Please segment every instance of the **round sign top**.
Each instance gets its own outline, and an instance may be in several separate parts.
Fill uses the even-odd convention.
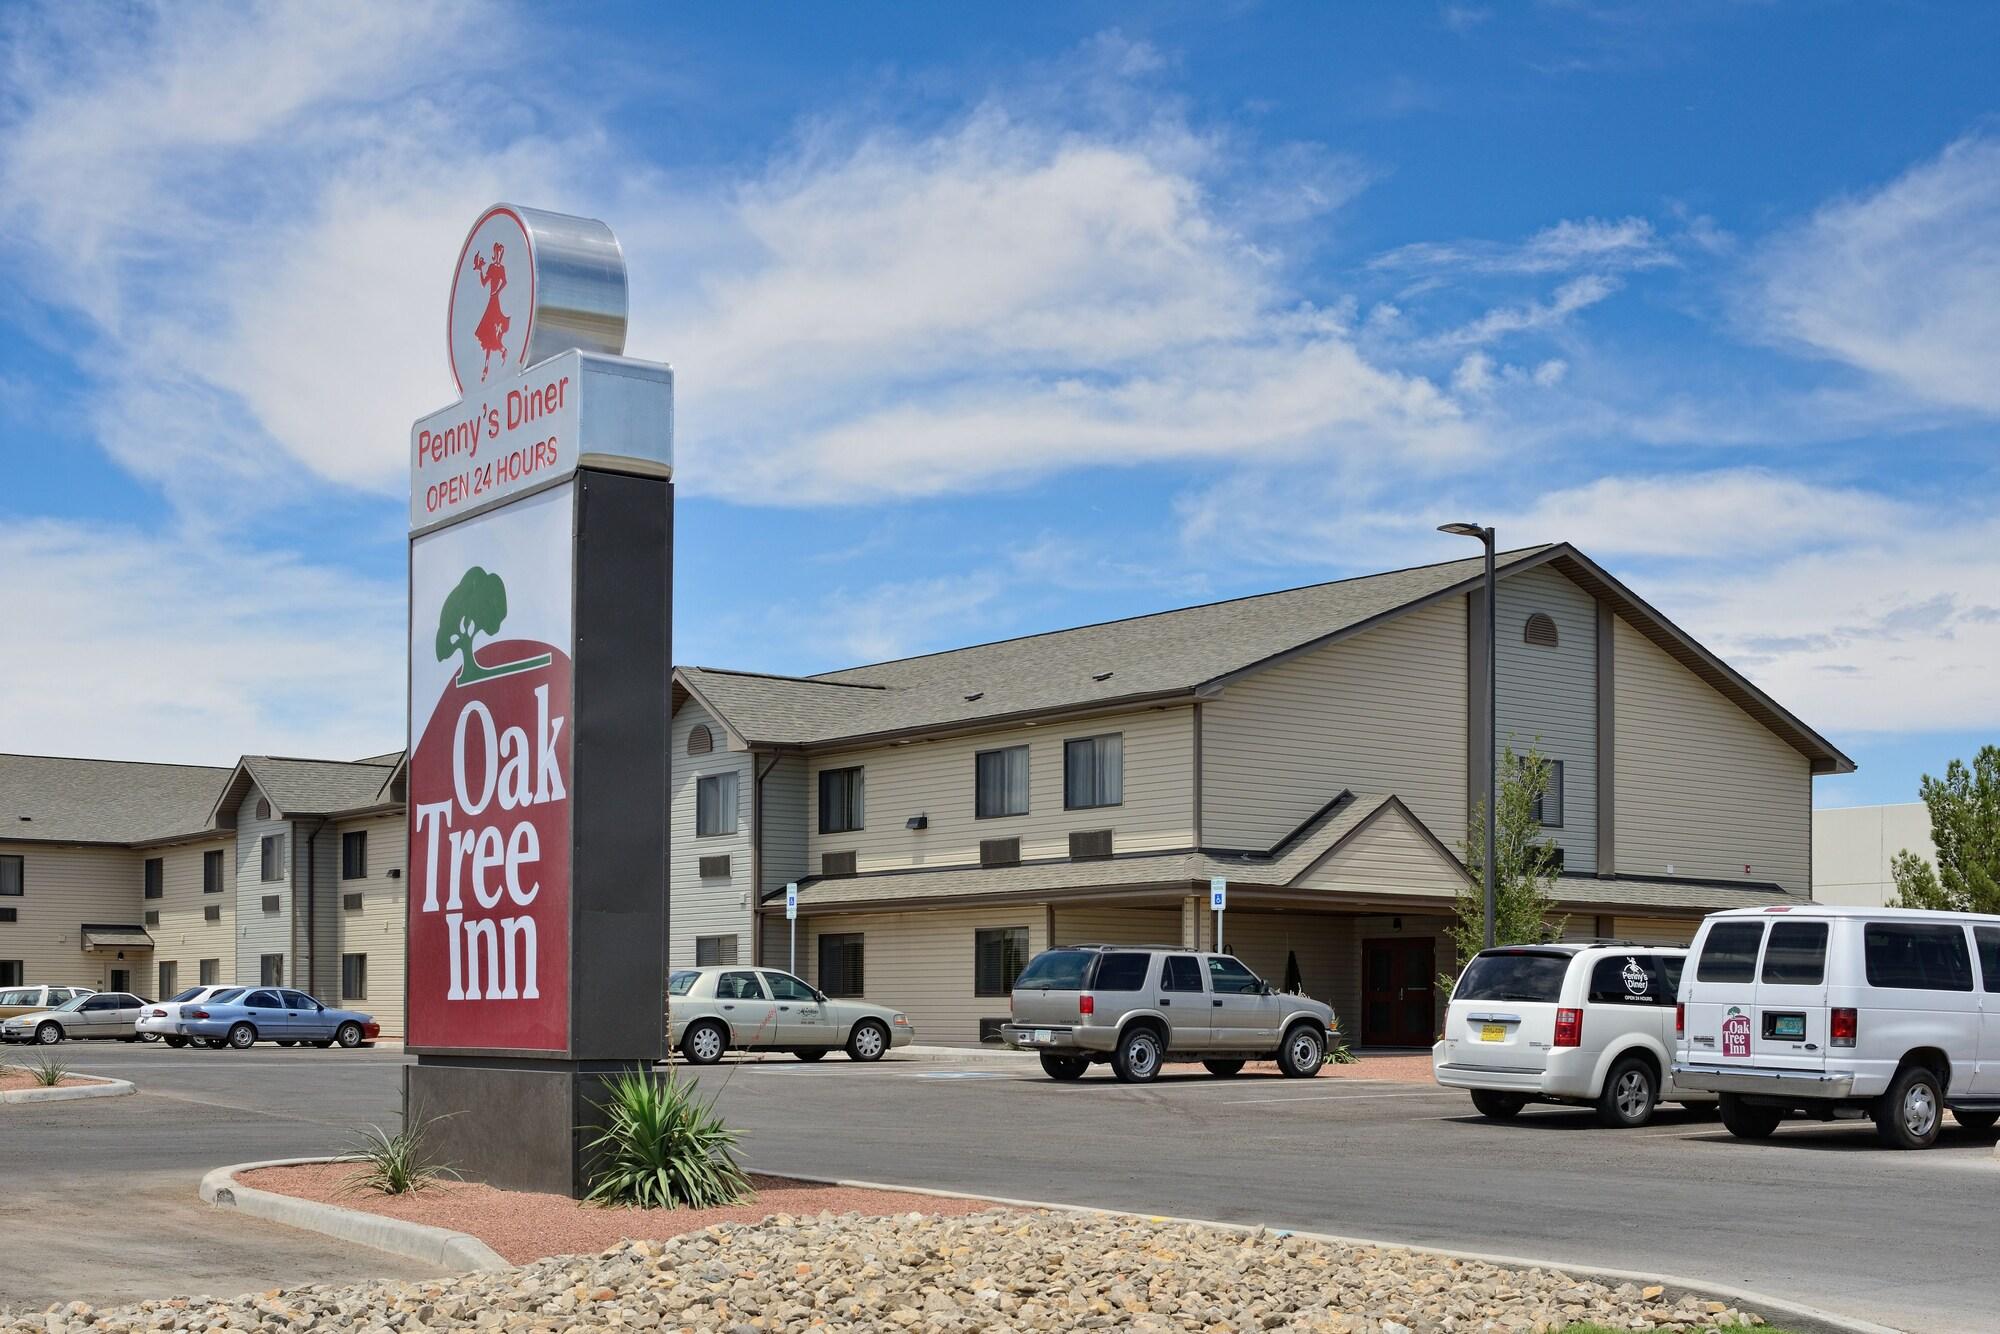
[[[462,396],[485,382],[513,376],[526,367],[573,348],[622,356],[628,313],[624,261],[618,242],[604,222],[498,203],[482,214],[465,239],[453,277],[448,323],[448,348],[453,372]]]
[[[532,239],[518,211],[500,204],[488,210],[473,226],[462,247],[453,281],[448,326],[449,351],[453,372],[461,393],[497,374],[507,376],[522,368],[533,329],[535,305],[535,268]]]

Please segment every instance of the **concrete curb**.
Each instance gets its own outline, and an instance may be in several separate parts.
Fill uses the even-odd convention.
[[[1662,1284],[1671,1297],[1686,1293],[1707,1300],[1720,1300],[1770,1319],[1781,1317],[1801,1334],[1907,1334],[1895,1328],[1774,1297],[1748,1289],[1653,1272],[1630,1271],[1537,1258],[1500,1255],[1269,1226],[1160,1215],[1055,1202],[1027,1200],[883,1182],[812,1177],[796,1173],[759,1168],[791,1179],[847,1188],[883,1190],[947,1198],[978,1200],[1013,1207],[1088,1214],[1104,1217],[1199,1226],[1241,1234],[1261,1231],[1335,1244],[1392,1249],[1520,1269],[1539,1268],[1578,1277],[1622,1283]]]
[[[136,1085],[129,1081],[99,1076],[75,1076],[92,1079],[94,1083],[69,1087],[37,1088],[0,1092],[0,1104],[55,1102],[85,1099],[129,1096],[137,1092]]]
[[[491,1272],[515,1268],[477,1237],[426,1225],[256,1189],[238,1184],[234,1174],[269,1167],[348,1161],[342,1158],[308,1157],[242,1163],[215,1169],[204,1175],[199,1188],[200,1199],[212,1205],[397,1254],[461,1272]]]

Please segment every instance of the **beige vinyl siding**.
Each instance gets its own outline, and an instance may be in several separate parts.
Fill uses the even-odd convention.
[[[1629,917],[1613,918],[1612,930],[1614,938],[1644,945],[1665,946],[1688,946],[1700,924],[1700,918],[1664,919]]]
[[[1596,607],[1594,599],[1556,570],[1543,566],[1501,580],[1498,585],[1497,652],[1497,733],[1502,754],[1510,746],[1520,755],[1535,747],[1546,758],[1564,763],[1563,826],[1544,830],[1545,836],[1563,850],[1567,870],[1596,870]],[[1555,648],[1524,643],[1524,627],[1530,614],[1545,613],[1557,624],[1558,644]]]
[[[134,989],[150,990],[154,977],[151,951],[129,951],[122,962],[112,953],[83,951],[80,927],[81,922],[140,925],[143,921],[143,856],[129,850],[29,843],[0,843],[0,855],[22,855],[24,895],[0,898],[0,905],[18,909],[18,922],[0,924],[0,958],[22,960],[24,984],[82,986],[100,990],[108,988],[111,968],[130,968]]]
[[[1271,847],[1345,788],[1358,792],[1395,792],[1448,844],[1465,828],[1466,720],[1466,611],[1463,599],[1448,599],[1239,679],[1203,707],[1203,842],[1210,847],[1260,849]]]
[[[338,879],[339,863],[336,857],[334,891],[338,922],[338,947],[331,954],[331,986],[318,997],[330,1006],[356,1009],[372,1015],[382,1027],[383,1037],[401,1038],[405,1030],[407,864],[406,823],[400,815],[346,821],[326,830],[338,850],[340,835],[357,830],[366,832],[366,875],[356,880]],[[350,1001],[341,994],[340,956],[349,953],[366,955],[366,998]],[[347,911],[344,896],[357,893],[363,897],[360,911]]]
[[[296,830],[274,805],[270,819],[261,821],[255,817],[261,792],[251,783],[237,811],[235,892],[236,942],[233,970],[236,981],[252,985],[260,980],[261,956],[268,953],[285,954],[285,981],[291,986],[303,982],[296,975],[293,948],[292,876],[300,864]],[[282,834],[287,840],[286,854],[280,863],[285,878],[274,883],[261,880],[261,839],[269,834]],[[276,894],[279,908],[274,914],[262,911],[262,898]]]
[[[229,982],[235,962],[233,841],[221,836],[216,841],[142,850],[139,856],[160,856],[163,861],[163,893],[161,899],[143,902],[144,909],[156,909],[160,915],[158,925],[146,928],[157,943],[148,975],[134,978],[136,988],[146,997],[158,999],[158,967],[166,962],[177,965],[177,985],[182,988],[198,984],[200,960],[207,958],[219,959],[224,980]],[[223,889],[219,894],[203,893],[203,855],[210,850],[223,850]],[[206,922],[204,912],[211,905],[223,909],[220,922]]]
[[[339,841],[333,825],[314,817],[295,821],[293,924],[295,933],[293,957],[299,964],[287,968],[287,984],[298,987],[329,1004],[336,1004],[339,987]]]
[[[1175,707],[1107,717],[811,757],[806,787],[809,869],[816,874],[823,852],[855,850],[859,872],[921,865],[942,866],[977,864],[981,839],[1020,837],[1022,859],[1067,857],[1070,832],[1111,828],[1115,852],[1184,848],[1193,846],[1192,732],[1187,707]],[[1117,806],[1072,810],[1064,809],[1064,741],[1111,733],[1123,735],[1123,803]],[[1028,745],[1030,805],[1026,815],[983,819],[975,818],[975,755],[981,750]],[[864,830],[831,834],[818,833],[818,773],[858,765],[865,769]],[[927,829],[910,831],[905,823],[918,813],[927,816]]]
[[[823,934],[860,933],[863,937],[863,982],[867,1000],[901,1010],[911,1018],[917,1043],[977,1044],[981,1018],[1005,1018],[1009,1013],[1008,997],[975,997],[975,931],[985,927],[1027,927],[1030,957],[1047,947],[1046,910],[1041,904],[979,909],[942,909],[919,913],[828,915],[800,919],[798,973],[817,986],[818,940]],[[781,918],[767,950],[772,966],[785,966],[786,949]]]
[[[1344,942],[1341,927],[1347,920],[1336,916],[1261,910],[1237,910],[1224,913],[1224,943],[1226,950],[1275,988],[1282,988],[1286,977],[1288,955],[1296,952],[1304,994],[1336,1006],[1337,1017],[1343,1014],[1336,1001],[1343,973],[1352,971],[1344,962],[1349,942]]]
[[[809,798],[807,791],[807,765],[803,756],[790,754],[779,757],[763,779],[762,836],[762,893],[767,896],[810,874],[807,853],[809,819],[816,818],[816,796]],[[754,757],[758,766],[771,765],[769,757]]]
[[[670,730],[670,964],[677,967],[694,965],[697,936],[737,935],[739,962],[751,963],[753,755],[727,748],[723,726],[691,699],[675,711]],[[734,834],[697,837],[697,787],[699,778],[724,773],[736,773],[737,822]],[[706,754],[687,755],[687,737],[696,725],[707,725],[715,737],[715,748]],[[700,858],[723,855],[730,857],[729,877],[702,878],[699,873]]]
[[[1809,761],[1619,618],[1614,621],[1617,869],[1620,873],[1776,883],[1791,893],[1806,894],[1810,889],[1811,779]]]
[[[1423,895],[1449,897],[1467,882],[1456,861],[1440,851],[1412,822],[1409,816],[1391,805],[1296,882],[1301,887],[1337,892]]]
[[[1182,913],[1179,907],[1155,909],[1110,907],[1057,906],[1054,911],[1054,944],[1140,944],[1174,946],[1182,940]]]

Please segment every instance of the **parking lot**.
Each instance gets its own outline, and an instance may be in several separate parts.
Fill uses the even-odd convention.
[[[729,1063],[702,1073],[759,1169],[927,1186],[1279,1226],[1699,1276],[1923,1330],[1990,1328],[1991,1195],[2000,1182],[1990,1137],[1948,1128],[1937,1150],[1916,1154],[1883,1152],[1866,1124],[1789,1123],[1769,1144],[1735,1142],[1711,1119],[1671,1110],[1639,1132],[1602,1131],[1585,1111],[1533,1110],[1505,1126],[1479,1120],[1462,1094],[1416,1084],[1350,1079],[1285,1080],[1256,1065],[1232,1081],[1174,1069],[1152,1086],[1121,1086],[1103,1072],[1060,1086],[1020,1059],[972,1052],[966,1059]],[[206,1210],[192,1193],[202,1171],[225,1162],[337,1150],[352,1127],[394,1116],[402,1054],[392,1051],[175,1052],[153,1047],[65,1045],[61,1053],[79,1068],[138,1080],[139,1097],[0,1112],[0,1171],[27,1207],[8,1212],[26,1254],[61,1255],[64,1238],[89,1238],[82,1262],[0,1270],[0,1306],[269,1285],[311,1279],[422,1272],[420,1266]]]

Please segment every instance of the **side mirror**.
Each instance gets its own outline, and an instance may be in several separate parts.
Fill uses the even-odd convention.
[[[1268,981],[1260,983],[1260,989],[1259,994],[1263,996],[1271,996],[1276,994],[1275,988]]]

